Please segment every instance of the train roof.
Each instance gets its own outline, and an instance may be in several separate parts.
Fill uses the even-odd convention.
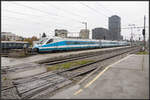
[[[21,41],[1,41],[1,43],[27,43],[29,42]]]
[[[104,42],[104,41],[108,42],[112,41],[110,42],[127,42],[125,41],[110,40],[106,40],[98,39],[100,40],[96,39],[87,39],[73,38],[65,38],[54,36],[50,36],[52,37],[44,37],[43,40],[44,38],[47,39],[45,38],[50,39],[55,39],[60,40],[58,39],[65,40],[71,40],[75,41],[75,40],[88,41],[100,41]]]
[[[54,38],[58,39],[56,38],[61,39],[62,39],[66,40],[64,39],[69,40],[84,40],[87,41],[85,40],[90,41],[100,41],[96,39],[88,39],[76,38],[64,38],[58,37],[54,37]]]

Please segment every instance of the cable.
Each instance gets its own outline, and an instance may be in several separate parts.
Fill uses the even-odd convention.
[[[11,17],[10,16],[9,17],[8,16],[4,16],[4,18],[9,18],[9,19],[12,18],[18,21],[18,20],[21,20],[21,21],[26,22],[30,20],[22,19],[22,18],[16,18],[16,17],[12,17],[12,16]],[[40,24],[40,25],[43,25],[44,27],[49,25],[45,25],[45,24],[43,25],[43,23],[35,22],[33,21],[32,22],[36,24]],[[63,27],[60,23],[56,25],[59,25],[59,26]],[[70,27],[70,25],[65,25],[66,28],[68,26]],[[21,24],[22,25],[25,23]],[[75,28],[77,28],[76,26]],[[31,21],[30,21],[31,22]],[[43,22],[43,21],[42,21]],[[63,25],[64,25],[64,24]],[[55,25],[54,25],[55,26]]]
[[[44,13],[50,15],[57,17],[59,17],[60,15],[59,16],[56,14],[48,12],[46,12],[42,10],[35,8],[27,6],[20,4],[16,3],[12,3],[14,4],[28,8],[34,10]],[[82,22],[73,18],[69,18],[76,21],[80,23]],[[61,16],[62,17],[60,18],[64,18],[64,16]]]
[[[100,3],[96,3],[101,6],[105,9],[111,13],[114,13],[112,11],[104,6]]]
[[[80,17],[84,17],[83,16],[76,14],[66,10],[65,11],[60,8],[53,5],[50,5],[50,6],[55,8],[56,9],[60,10],[64,12],[69,13],[76,16]],[[43,3],[41,4],[48,5],[44,3]],[[84,18],[86,18],[85,16]]]
[[[13,16],[9,17],[11,16],[7,17],[9,16],[4,16],[4,18],[8,17],[6,18],[12,18],[18,20],[24,20],[26,22],[27,21],[32,22],[36,24],[41,24],[41,23],[33,21],[20,18],[12,17]]]
[[[35,15],[24,13],[22,13],[18,12],[5,9],[6,10],[3,10],[8,12],[17,14],[22,15],[29,15],[39,17],[43,17],[41,16]]]
[[[131,27],[126,27],[128,28],[120,28],[123,29],[131,29]],[[145,28],[143,27],[132,27],[133,29],[136,28]],[[144,27],[147,28],[148,28],[148,26]]]
[[[38,17],[38,18],[41,17],[43,16],[39,16],[30,14],[22,13],[14,11],[8,10],[4,10],[6,11],[20,15],[26,15],[24,16],[29,15],[33,15],[31,16]],[[13,18],[15,17],[10,17]],[[55,20],[55,22],[56,22],[56,21]],[[59,22],[59,24],[60,24],[60,23]]]
[[[20,15],[26,15],[24,16],[29,15],[31,15],[35,17],[40,17],[38,16],[35,15],[22,13],[9,10],[4,10],[6,11]],[[15,17],[10,17],[8,18],[13,18],[21,20],[22,20],[24,19],[20,19]],[[59,23],[55,21],[56,24],[61,24],[63,23]],[[46,23],[48,22],[46,21],[44,22]],[[71,26],[69,25],[65,24],[68,26]],[[47,21],[49,22],[51,22],[51,21]],[[38,23],[37,23],[35,24],[40,24]],[[41,17],[43,16],[39,16]],[[26,21],[28,21],[27,19]],[[7,17],[7,16],[6,15],[6,17]],[[43,22],[43,21],[42,20],[42,22]],[[63,24],[64,26],[64,23]]]
[[[30,9],[44,13],[49,15],[58,16],[58,15],[50,12],[46,12],[42,10],[35,8],[24,5],[17,3],[12,3],[14,4],[25,7]]]
[[[100,13],[96,11],[96,10],[85,4],[81,2],[79,3],[82,4],[84,6],[85,6],[90,9],[94,11],[95,12],[100,15]],[[101,15],[104,15],[105,17],[109,17],[103,14]]]

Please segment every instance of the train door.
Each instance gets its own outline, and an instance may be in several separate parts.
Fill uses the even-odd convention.
[[[99,48],[102,48],[102,43],[100,39],[99,42]]]
[[[53,49],[57,51],[58,49],[58,43],[57,42],[53,40],[54,44],[53,42],[53,45],[55,49]]]
[[[53,40],[54,39],[49,39],[46,43],[46,44],[48,48],[47,52],[48,51],[52,51],[54,49],[54,45],[52,44]]]

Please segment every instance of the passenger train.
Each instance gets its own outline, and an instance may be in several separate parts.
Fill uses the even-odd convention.
[[[24,47],[28,48],[29,47],[29,43],[28,42],[18,41],[1,41],[1,48],[4,49],[23,49]]]
[[[83,49],[96,48],[111,47],[124,46],[131,45],[126,41],[118,41],[102,40],[86,39],[75,39],[69,38],[53,37],[47,37],[43,38],[36,43],[33,47],[32,49],[35,51],[40,52],[56,51],[61,50],[72,50]]]

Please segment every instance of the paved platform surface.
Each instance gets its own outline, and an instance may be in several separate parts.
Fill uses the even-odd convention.
[[[107,67],[106,68],[103,72],[99,72],[93,79],[95,80],[89,80],[89,83],[85,84],[82,88],[80,85],[76,85],[64,91],[58,93],[49,99],[61,99],[59,98],[66,99],[149,99],[149,55],[129,55],[121,60]]]

